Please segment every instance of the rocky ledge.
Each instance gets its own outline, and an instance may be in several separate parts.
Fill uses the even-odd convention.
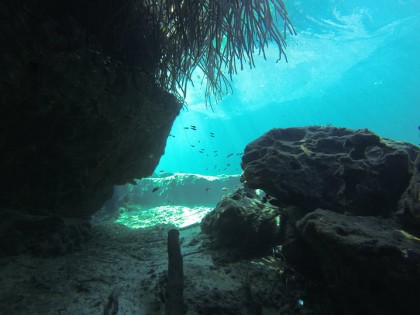
[[[60,222],[60,226],[69,218],[79,220],[81,233],[78,238],[83,239],[86,224],[92,214],[100,208],[112,195],[113,185],[119,185],[151,175],[163,154],[169,132],[182,106],[177,99],[156,84],[154,74],[153,63],[148,59],[145,47],[153,47],[154,39],[147,23],[130,21],[135,15],[129,10],[123,10],[127,5],[118,1],[105,5],[101,2],[72,1],[63,6],[57,5],[57,1],[24,1],[6,1],[0,5],[1,32],[0,37],[0,92],[0,150],[1,156],[0,171],[2,178],[0,185],[0,216],[13,236],[21,235],[21,242],[14,247],[24,249],[23,244],[35,243],[39,222],[48,225],[46,230],[53,229],[47,222]],[[14,221],[25,220],[23,233],[16,227]],[[0,242],[0,248],[9,247],[6,235]],[[64,241],[67,237],[63,235],[59,238]]]

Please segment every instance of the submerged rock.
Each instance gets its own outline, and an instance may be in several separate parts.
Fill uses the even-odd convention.
[[[2,36],[0,36],[0,123],[1,129],[0,144],[1,152],[0,214],[7,220],[8,209],[12,209],[23,215],[69,217],[78,218],[85,224],[93,213],[99,209],[112,195],[113,185],[121,185],[130,181],[151,175],[163,154],[169,132],[181,106],[176,97],[166,92],[156,84],[153,73],[156,65],[148,59],[145,47],[154,47],[152,34],[147,23],[129,23],[134,14],[118,1],[105,6],[98,2],[72,1],[61,7],[54,1],[45,1],[41,4],[37,1],[25,0],[20,2],[10,1],[1,5]]]
[[[158,206],[165,204],[192,205],[210,205],[213,207],[226,193],[235,190],[240,184],[240,175],[228,175],[208,176],[197,174],[179,173],[175,173],[167,176],[155,177],[150,177],[137,181],[135,186],[130,184],[123,187],[119,187],[118,191],[120,196],[124,195],[128,195],[130,201],[136,203],[149,207]]]
[[[403,223],[414,233],[418,236],[420,236],[420,153],[415,162],[415,168],[414,173],[410,182],[409,186],[400,201],[398,213]]]
[[[325,279],[343,314],[418,314],[420,307],[419,293],[420,289],[420,239],[411,235],[396,224],[390,220],[375,217],[343,215],[332,211],[317,209],[297,222],[297,228],[301,236],[310,245],[313,256],[308,255],[303,263],[311,264],[315,261],[319,262]]]
[[[242,160],[243,175],[242,180],[247,187],[263,189],[266,193],[275,197],[284,205],[294,205],[310,210],[318,208],[334,209],[334,211],[353,213],[359,215],[388,215],[395,212],[402,194],[407,188],[414,169],[414,160],[419,150],[414,145],[383,139],[366,129],[357,131],[341,128],[312,126],[305,128],[274,129],[247,145]]]
[[[206,215],[201,223],[201,228],[203,232],[210,235],[215,241],[219,245],[232,247],[242,253],[249,255],[255,253],[261,253],[265,251],[277,242],[279,237],[278,225],[276,219],[279,215],[276,209],[262,202],[254,190],[246,189],[238,189],[237,191],[225,197],[219,202],[214,210]]]
[[[280,232],[284,258],[297,269],[309,277],[323,282],[334,299],[337,314],[419,314],[420,271],[419,204],[419,148],[413,145],[381,138],[366,129],[354,131],[342,128],[312,126],[305,128],[274,129],[247,145],[242,161],[243,174],[241,179],[246,187],[263,189],[267,194],[276,198],[281,210]]]
[[[64,254],[76,249],[89,238],[90,224],[86,220],[78,218],[65,218],[55,215],[36,215],[24,214],[15,210],[3,209],[0,213],[0,257],[5,256],[14,256],[22,254],[28,254],[36,256],[56,256]]]

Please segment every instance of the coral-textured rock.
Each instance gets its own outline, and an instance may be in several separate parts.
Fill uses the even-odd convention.
[[[315,257],[307,257],[306,263],[320,262],[326,281],[330,286],[340,308],[340,314],[419,314],[420,308],[420,239],[414,237],[390,220],[373,217],[351,216],[319,209],[308,214],[297,223],[297,228],[303,238],[310,244]]]
[[[286,260],[307,276],[325,283],[335,301],[336,314],[420,314],[420,240],[418,236],[419,212],[419,157],[419,148],[413,145],[381,138],[367,130],[353,130],[330,127],[308,127],[303,128],[273,129],[246,147],[242,162],[244,172],[241,179],[247,187],[263,189],[266,193],[278,199],[277,203],[282,207],[280,231],[283,251]]]
[[[366,129],[355,131],[343,128],[315,127],[274,129],[247,145],[242,160],[243,175],[242,180],[249,188],[258,188],[275,197],[284,205],[293,205],[312,210],[319,208],[333,209],[340,212],[349,212],[360,215],[388,215],[396,211],[398,202],[408,185],[414,169],[413,162],[419,150],[413,145],[382,139]]]
[[[245,189],[240,189],[235,192],[225,197],[219,202],[214,210],[206,215],[202,221],[201,226],[202,231],[214,238],[215,242],[220,245],[233,247],[241,252],[249,255],[258,252],[260,253],[266,250],[278,240],[278,227],[276,222],[276,218],[279,214],[274,208],[269,205],[262,203],[261,200],[253,190]]]
[[[402,197],[400,203],[400,207],[399,214],[402,221],[405,225],[413,230],[413,232],[420,236],[420,153],[415,162],[415,170],[411,180],[408,188]]]

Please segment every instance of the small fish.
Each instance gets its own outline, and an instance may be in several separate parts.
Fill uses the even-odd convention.
[[[196,130],[196,126],[194,125],[189,126],[192,128],[190,129]]]
[[[204,151],[202,150],[200,150],[199,153],[204,153]]]
[[[152,189],[152,193],[153,193],[160,189],[159,187],[155,187]]]
[[[189,127],[184,127],[184,129],[189,129]]]
[[[216,153],[219,151],[215,150],[212,152]]]
[[[220,190],[225,191],[229,190],[227,189],[229,188],[224,187]]]
[[[214,133],[210,132],[210,136],[213,137],[215,137]]]
[[[168,135],[175,138],[175,135],[170,134]]]
[[[234,154],[232,153],[228,155],[227,154],[227,158],[228,158]]]
[[[205,191],[208,191],[212,188],[206,188]]]
[[[191,145],[191,147],[195,147],[195,145]]]
[[[230,166],[232,165],[229,163],[226,164],[228,168]]]
[[[261,198],[261,202],[263,203],[267,203],[267,202],[272,205],[275,206],[280,206],[280,202],[274,197],[267,194],[265,194],[265,196]]]
[[[163,170],[158,171],[161,173],[162,173],[166,172]]]

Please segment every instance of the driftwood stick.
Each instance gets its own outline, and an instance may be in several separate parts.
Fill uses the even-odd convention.
[[[183,287],[183,259],[181,253],[179,241],[179,231],[175,229],[171,229],[168,233],[168,279],[166,295],[165,315],[184,315]]]

